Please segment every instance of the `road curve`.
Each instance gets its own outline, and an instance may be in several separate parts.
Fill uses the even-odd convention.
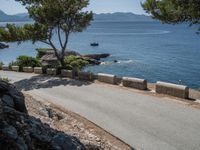
[[[177,103],[169,98],[164,97],[162,98],[123,89],[116,86],[110,86],[103,84],[90,83],[77,81],[73,80],[39,76],[32,74],[9,72],[4,72],[0,71],[0,76],[7,76],[20,89],[40,98],[45,99],[51,102],[66,108],[85,117],[132,146],[137,149],[148,150],[200,150],[200,110]]]

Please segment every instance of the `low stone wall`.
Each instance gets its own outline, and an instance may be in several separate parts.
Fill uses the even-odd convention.
[[[2,68],[3,71],[9,71],[9,69],[10,71],[9,66],[3,65]]]
[[[177,97],[179,98],[188,99],[189,95],[189,88],[186,86],[173,84],[169,83],[163,82],[158,81],[156,84],[156,93],[163,94],[165,94]]]
[[[75,76],[75,75],[74,71],[70,70],[62,69],[61,72],[61,76],[63,77],[74,78]]]
[[[58,71],[56,68],[47,68],[46,73],[47,75],[51,75],[56,76]]]
[[[127,77],[120,78],[114,75],[110,74],[99,73],[96,75],[89,72],[77,72],[77,74],[75,74],[75,71],[67,70],[63,70],[65,69],[61,70],[61,76],[64,77],[75,78],[78,74],[78,78],[77,79],[89,81],[93,81],[97,79],[98,81],[110,84],[120,85],[122,83],[123,86],[126,87],[134,88],[142,90],[146,90],[147,88],[147,81],[144,79],[142,79]],[[185,99],[188,99],[189,97],[189,87],[181,85],[179,85],[163,82],[158,81],[156,84],[155,89],[156,93],[160,94],[164,94]],[[42,67],[35,67],[34,69],[31,67],[23,67],[23,71],[28,73],[32,73],[34,70],[34,73],[38,74],[42,74],[45,73],[48,75],[57,76],[55,75],[60,74],[57,69],[53,68],[48,68],[44,73],[44,69],[43,71]],[[5,65],[1,67],[3,71],[10,71],[9,66],[5,66]],[[11,70],[12,69],[14,71],[18,71],[18,66],[12,66]]]
[[[34,67],[34,73],[37,74],[43,74],[44,73],[44,69],[41,67]]]
[[[13,66],[11,67],[12,71],[20,72],[19,71],[19,66]]]
[[[141,79],[128,77],[124,77],[123,76],[122,81],[123,86],[128,87],[129,87],[141,90],[146,90],[147,88],[147,81],[145,79]]]
[[[78,72],[78,77],[80,80],[93,81],[94,79],[93,78],[93,74],[89,72]]]
[[[33,71],[33,68],[31,67],[23,67],[23,72],[30,73],[34,72]]]
[[[98,73],[98,81],[111,84],[116,84],[116,76],[114,75],[108,74]]]

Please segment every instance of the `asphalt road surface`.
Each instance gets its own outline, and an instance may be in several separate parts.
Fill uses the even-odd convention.
[[[54,77],[39,76],[32,74],[9,72],[4,72],[0,71],[0,76],[6,76],[21,90],[27,92],[38,99],[40,98],[61,106],[65,108],[81,115],[93,122],[137,149],[146,150],[200,150],[200,110],[175,102],[173,99],[165,97],[159,97],[141,93],[140,92],[127,90],[116,86],[112,86],[104,84],[83,82],[69,79],[62,79]]]

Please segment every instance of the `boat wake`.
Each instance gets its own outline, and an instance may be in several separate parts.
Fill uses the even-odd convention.
[[[105,65],[118,64],[130,64],[135,62],[132,60],[115,60],[113,61],[109,61],[101,62],[101,65]]]
[[[109,33],[99,33],[101,32],[97,33],[89,33],[87,34],[98,35],[109,35],[107,36],[112,35],[156,35],[163,34],[167,34],[171,33],[171,31],[159,30],[151,32],[145,32],[141,33],[143,32],[138,32],[126,33],[122,32],[124,33],[120,32],[121,33],[113,32],[114,33],[110,32],[111,33],[107,32]]]

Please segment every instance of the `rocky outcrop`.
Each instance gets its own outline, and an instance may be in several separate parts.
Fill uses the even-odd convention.
[[[1,43],[0,44],[0,49],[8,48],[10,46],[2,43]]]
[[[78,139],[69,135],[67,135],[63,132],[57,131],[51,128],[47,124],[43,124],[40,120],[35,118],[28,115],[25,105],[24,97],[22,93],[17,90],[14,86],[0,80],[0,150],[9,150],[13,149],[18,150],[39,149],[52,150],[80,150],[85,149]]]
[[[101,64],[100,59],[105,58],[110,56],[110,54],[105,53],[99,54],[95,54],[81,55],[80,53],[73,51],[66,51],[65,54],[65,56],[69,56],[71,55],[76,56],[83,59],[84,60],[85,60],[89,62],[89,64],[93,65],[97,65]],[[38,51],[38,55],[39,57],[42,61],[43,65],[57,65],[58,63],[57,59],[54,53],[54,51],[49,49],[48,51]]]
[[[92,59],[99,60],[103,58],[106,58],[110,56],[111,55],[107,53],[104,53],[100,54],[90,54],[82,56],[85,57]]]

